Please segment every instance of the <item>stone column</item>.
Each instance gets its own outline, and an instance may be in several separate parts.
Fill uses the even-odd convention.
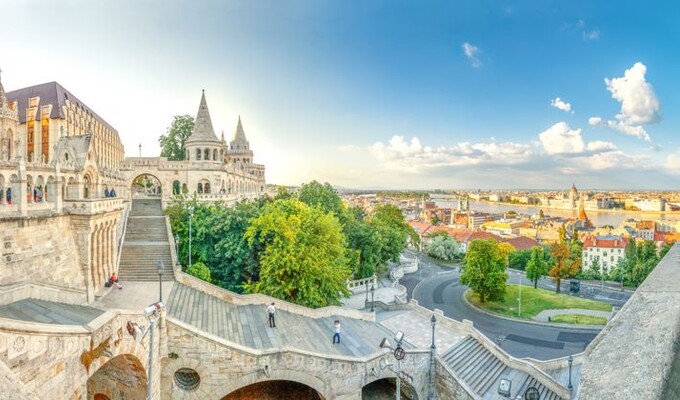
[[[61,213],[63,209],[63,200],[61,191],[62,187],[62,178],[59,161],[57,159],[55,166],[55,178],[54,191],[53,195],[54,207],[56,213]]]
[[[12,193],[13,203],[16,201],[19,211],[20,215],[26,216],[28,211],[28,203],[26,193],[27,179],[25,162],[23,158],[19,158],[18,181],[19,179],[19,189],[16,194],[13,187]]]

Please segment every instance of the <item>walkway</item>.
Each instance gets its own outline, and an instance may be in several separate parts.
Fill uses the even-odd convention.
[[[602,317],[608,320],[611,318],[612,314],[611,312],[593,310],[583,309],[550,309],[548,310],[544,310],[534,317],[533,316],[533,320],[541,322],[549,322],[551,318],[557,315],[584,315],[591,316]]]

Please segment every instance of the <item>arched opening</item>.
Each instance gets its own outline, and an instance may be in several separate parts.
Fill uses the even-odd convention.
[[[213,161],[217,161],[217,149],[214,149],[213,152]]]
[[[33,202],[33,194],[34,180],[32,175],[27,175],[26,196],[28,204]]]
[[[203,192],[203,183],[201,183],[199,182],[197,186],[197,193],[202,194]]]
[[[45,190],[44,194],[45,198],[45,201],[54,202],[56,201],[57,195],[57,191],[58,189],[56,179],[54,176],[49,176],[48,179]]]
[[[3,175],[1,173],[0,176],[0,204],[6,204],[5,195],[5,179]]]
[[[196,160],[199,161],[201,160],[201,149],[197,149],[196,152]]]
[[[304,384],[292,381],[282,380],[271,380],[256,383],[241,388],[233,392],[222,398],[222,400],[245,400],[249,399],[268,400],[277,400],[282,398],[300,400],[323,400],[323,397],[314,389]],[[285,392],[285,397],[280,396]]]
[[[181,190],[181,185],[179,181],[178,180],[174,180],[173,183],[173,195],[177,195],[180,194]]]
[[[132,193],[135,198],[146,197],[160,197],[162,193],[162,189],[160,180],[156,176],[149,174],[141,174],[134,178],[132,182],[132,188],[131,186]]]
[[[388,398],[393,399],[396,395],[396,378],[384,378],[372,382],[362,388],[362,399],[377,399]],[[413,387],[407,384],[402,379],[400,387],[401,400],[417,400],[418,396]]]
[[[91,182],[89,175],[85,175],[83,179],[83,198],[87,199],[90,198]]]
[[[101,367],[88,379],[87,383],[88,399],[129,400],[142,400],[146,399],[147,381],[147,377],[145,369],[137,357],[129,354],[123,354],[115,357],[109,360]]]
[[[209,149],[205,149],[204,152],[204,159],[207,161],[211,160],[210,159],[210,151]]]
[[[39,175],[36,180],[35,183],[33,191],[33,199],[35,203],[37,203],[45,201],[45,188],[44,179],[42,175]]]

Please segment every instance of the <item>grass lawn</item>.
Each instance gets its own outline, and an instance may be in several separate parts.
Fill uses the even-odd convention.
[[[522,285],[522,314],[520,318],[525,319],[531,319],[543,310],[552,309],[560,309],[575,308],[606,311],[611,311],[612,307],[611,304],[577,297],[566,294],[557,294],[553,291],[527,286]],[[503,302],[492,302],[488,301],[483,304],[479,302],[479,297],[470,289],[465,292],[466,299],[476,306],[503,315],[518,318],[518,298],[519,296],[518,285],[507,285],[505,299]]]
[[[572,324],[591,325],[606,325],[607,319],[603,317],[586,315],[574,314],[563,314],[551,317],[551,322]]]

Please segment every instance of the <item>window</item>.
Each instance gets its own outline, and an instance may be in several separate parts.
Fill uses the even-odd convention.
[[[187,391],[195,390],[200,384],[200,375],[195,370],[187,368],[180,368],[175,372],[174,376],[174,380],[177,386],[181,389]]]
[[[197,149],[196,154],[196,160],[201,160],[201,150],[199,149]]]

